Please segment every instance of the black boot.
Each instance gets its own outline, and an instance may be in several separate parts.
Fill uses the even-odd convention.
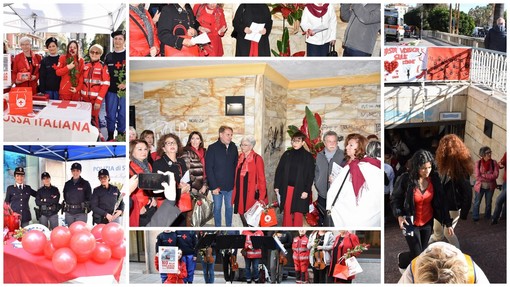
[[[114,139],[114,132],[112,132],[108,131],[108,136],[107,141],[115,140]]]

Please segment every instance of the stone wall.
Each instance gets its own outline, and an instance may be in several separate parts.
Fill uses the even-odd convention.
[[[287,117],[288,125],[294,125],[299,128],[302,124],[302,120],[305,114],[305,108],[307,105],[313,113],[319,113],[322,118],[322,131],[334,130],[340,136],[346,136],[351,133],[359,133],[366,136],[373,134],[380,136],[380,84],[366,84],[357,86],[339,86],[290,90],[287,100]],[[286,146],[290,146],[290,138],[286,137]]]
[[[489,146],[492,151],[492,158],[499,161],[506,150],[506,119],[506,100],[496,96],[490,96],[487,92],[471,86],[468,91],[466,124],[465,143],[471,150],[473,159],[479,160],[478,152],[481,146]],[[492,139],[484,134],[484,126],[485,118],[493,122]],[[504,172],[500,170],[500,183]]]
[[[206,147],[218,139],[218,128],[222,125],[231,126],[234,130],[233,141],[238,145],[243,135],[248,134],[253,135],[255,130],[254,126],[255,108],[255,76],[247,76],[244,77],[207,78],[152,82],[139,83],[131,84],[131,98],[130,105],[136,106],[136,120],[138,133],[145,129],[154,131],[157,139],[161,135],[172,132],[178,134],[184,145],[190,132],[197,130],[202,133]],[[245,116],[225,116],[225,96],[245,96]]]

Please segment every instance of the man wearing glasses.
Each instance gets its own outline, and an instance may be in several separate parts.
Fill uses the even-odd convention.
[[[92,124],[100,130],[101,128],[99,121],[99,114],[101,105],[110,85],[110,78],[107,67],[100,60],[100,58],[103,53],[103,47],[98,44],[94,44],[89,49],[90,62],[86,63],[83,69],[83,85],[81,91],[81,101],[92,103]],[[106,127],[106,123],[103,123],[103,127]]]

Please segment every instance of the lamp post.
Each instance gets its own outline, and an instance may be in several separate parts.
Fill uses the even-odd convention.
[[[423,11],[424,7],[422,3],[421,11],[420,22],[420,40],[422,39],[423,23]]]

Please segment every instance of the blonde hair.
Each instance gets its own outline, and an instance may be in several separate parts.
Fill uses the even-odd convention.
[[[414,276],[414,283],[438,283],[461,284],[468,283],[468,266],[464,254],[454,246],[447,243],[439,242],[432,244],[416,258],[416,268]]]

